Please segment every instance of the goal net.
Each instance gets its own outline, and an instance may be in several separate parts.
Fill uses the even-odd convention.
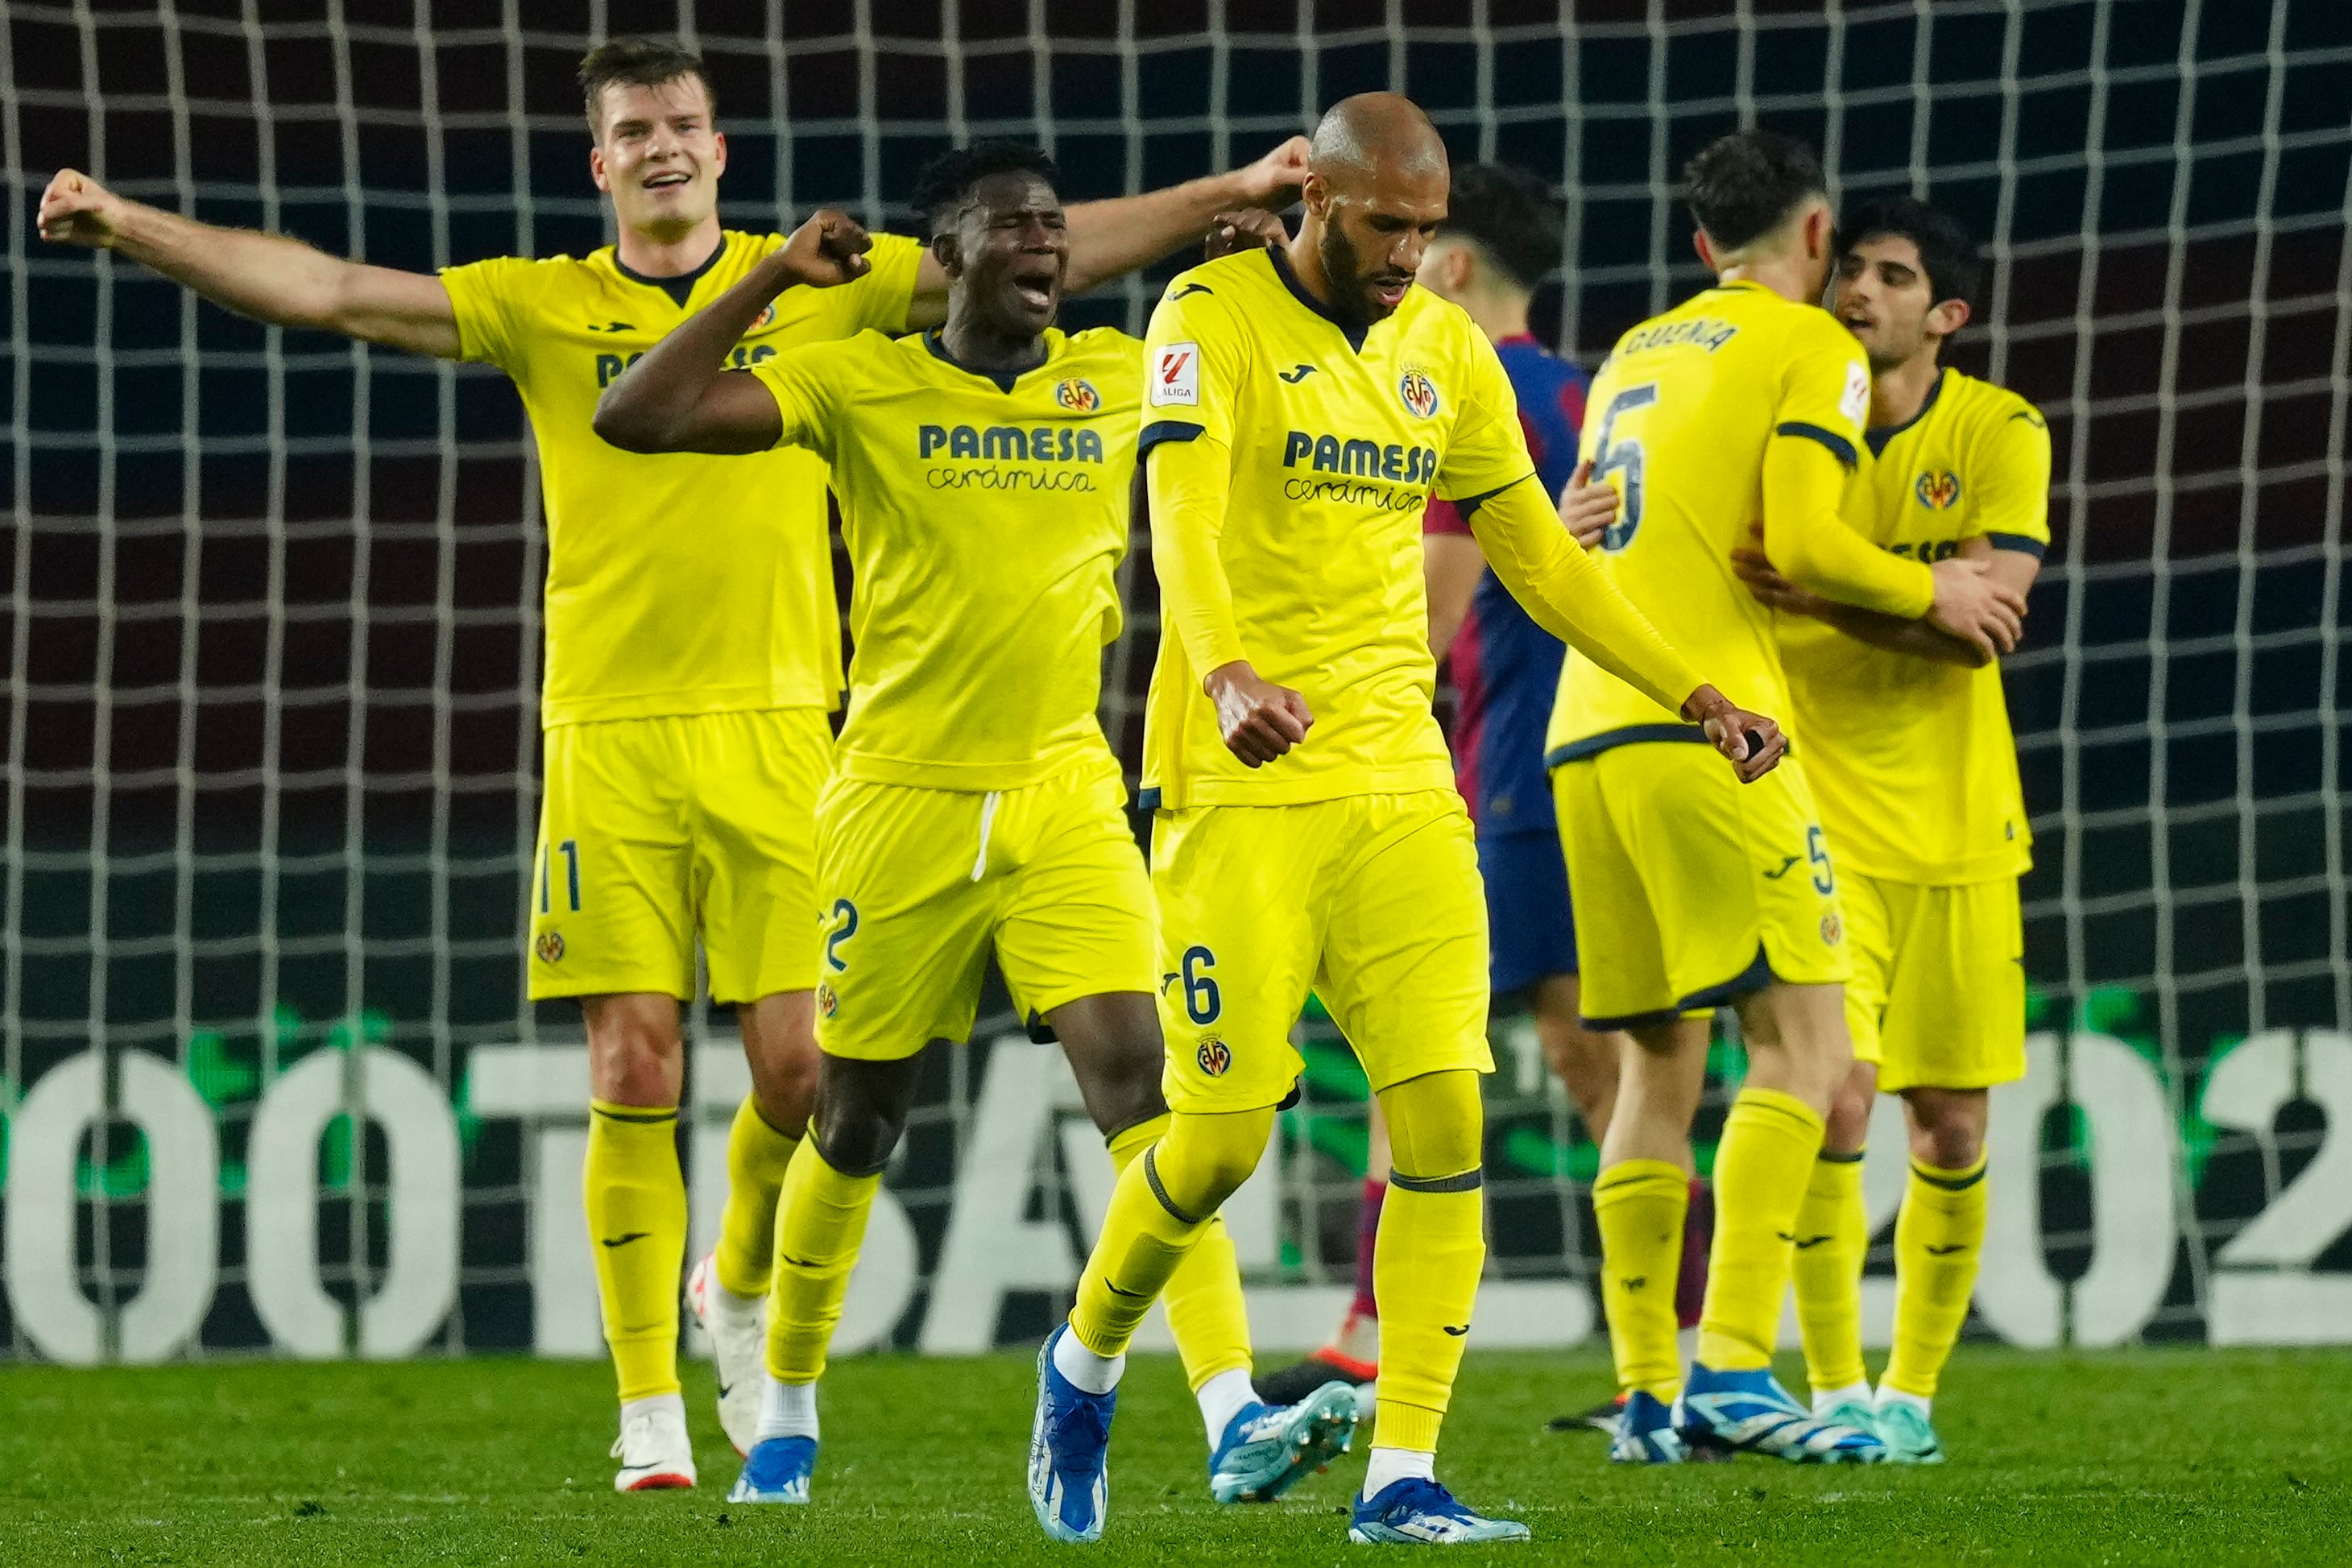
[[[903,192],[927,155],[982,133],[1036,139],[1059,156],[1073,200],[1132,192],[1247,161],[1350,91],[1402,89],[1431,110],[1458,159],[1520,163],[1562,190],[1571,264],[1538,301],[1541,333],[1591,367],[1620,331],[1701,281],[1673,181],[1707,138],[1759,121],[1813,140],[1843,197],[1915,190],[1953,208],[1987,241],[1991,282],[1956,360],[2034,400],[2056,436],[2053,545],[2009,683],[2039,849],[2026,891],[2034,1067],[1996,1107],[1994,1218],[1975,1328],[2021,1343],[2352,1337],[2352,957],[2347,957],[2342,680],[2352,11],[2291,0],[1927,0],[1810,7],[1747,0],[740,0],[609,5],[602,0],[159,0],[152,6],[13,0],[0,15],[0,147],[6,175],[7,729],[0,1340],[14,1355],[135,1361],[259,1346],[307,1356],[513,1347],[591,1355],[600,1349],[577,1186],[587,1077],[577,1011],[524,1001],[521,941],[534,837],[542,540],[536,463],[514,392],[499,377],[238,320],[114,258],[41,246],[30,220],[49,173],[71,164],[140,200],[399,267],[590,250],[608,238],[570,73],[588,43],[620,30],[678,36],[706,57],[731,149],[722,211],[735,227],[784,226],[821,202],[904,230]],[[1061,1308],[1106,1196],[1107,1169],[1057,1059],[992,1017],[969,1051],[937,1053],[853,1298],[845,1340],[969,1352],[1036,1334]],[[1570,1343],[1593,1331],[1591,1145],[1520,1021],[1499,1015],[1490,1113],[1492,1265],[1482,1343]],[[1234,1219],[1267,1346],[1311,1343],[1344,1301],[1365,1139],[1361,1076],[1311,1017],[1306,1094]],[[698,1242],[714,1226],[727,1118],[745,1082],[731,1019],[698,1007],[685,1134]],[[1157,631],[1149,557],[1139,538],[1104,719],[1131,764]],[[1071,305],[1074,319],[1140,327],[1166,266]],[[1902,1182],[1899,1128],[1880,1121],[1868,1187],[1882,1228]]]

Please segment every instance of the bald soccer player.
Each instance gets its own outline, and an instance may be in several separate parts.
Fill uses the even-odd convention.
[[[596,45],[580,63],[593,183],[610,198],[618,240],[583,257],[497,258],[424,275],[334,258],[285,236],[216,227],[127,200],[72,169],[54,177],[38,211],[45,240],[111,249],[243,315],[434,356],[497,365],[520,392],[544,472],[548,533],[543,798],[530,919],[529,996],[576,998],[585,1015],[591,1099],[583,1198],[620,1402],[617,1489],[690,1488],[697,1478],[676,1364],[688,1201],[675,1139],[684,1054],[678,1003],[694,996],[698,941],[716,1002],[734,1006],[753,1083],[729,1137],[729,1196],[715,1251],[695,1268],[690,1295],[717,1353],[721,1427],[741,1452],[758,1426],[762,1326],[779,1189],[807,1121],[818,1065],[813,998],[818,951],[814,803],[833,762],[830,722],[843,688],[821,458],[793,447],[743,459],[625,454],[597,438],[589,423],[601,391],[667,332],[747,276],[784,237],[723,229],[716,207],[729,152],[701,61],[671,44],[622,37]],[[1302,170],[1303,137],[1242,171],[1145,195],[1070,207],[1068,288],[1078,292],[1192,241],[1223,207],[1287,201]],[[864,275],[844,287],[780,295],[730,351],[730,365],[748,370],[800,345],[938,324],[946,313],[947,273],[914,239],[879,235]]]
[[[1434,128],[1408,99],[1379,93],[1342,101],[1314,133],[1301,231],[1282,248],[1228,256],[1178,276],[1155,311],[1147,341],[1142,454],[1166,625],[1147,711],[1145,804],[1156,810],[1152,851],[1170,1131],[1122,1173],[1070,1317],[1042,1351],[1028,1487],[1040,1524],[1056,1540],[1098,1539],[1108,1506],[1107,1447],[1125,1351],[1138,1322],[1223,1201],[1252,1172],[1303,1065],[1287,1035],[1313,986],[1359,1054],[1391,1128],[1394,1175],[1375,1241],[1381,1318],[1376,1440],[1349,1539],[1369,1543],[1527,1540],[1523,1524],[1478,1516],[1433,1479],[1434,1454],[1483,1268],[1481,1073],[1493,1070],[1487,1044],[1487,924],[1471,828],[1435,719],[1419,519],[1433,494],[1460,507],[1499,577],[1544,627],[1706,732],[1742,778],[1761,776],[1785,749],[1776,726],[1707,686],[1570,541],[1536,474],[1494,346],[1462,309],[1413,285],[1423,250],[1447,214],[1449,164]]]

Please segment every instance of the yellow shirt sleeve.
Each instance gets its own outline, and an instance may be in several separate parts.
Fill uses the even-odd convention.
[[[1570,539],[1539,483],[1519,482],[1485,498],[1470,510],[1468,520],[1491,569],[1541,627],[1671,711],[1678,712],[1703,679],[1610,580],[1591,557]]]
[[[2052,467],[2052,446],[2047,424],[2029,407],[2008,413],[1983,439],[1969,475],[1977,494],[1969,534],[1990,538],[1996,548],[2020,549],[2040,556],[2050,540],[2048,508]]]
[[[776,447],[796,445],[808,448],[832,462],[840,402],[838,390],[844,381],[850,343],[829,342],[792,349],[754,365],[748,372],[764,384],[777,404],[782,426]]]
[[[1232,486],[1231,440],[1244,370],[1239,324],[1211,287],[1180,276],[1153,312],[1142,357],[1145,383],[1137,461],[1144,466],[1155,570],[1161,585],[1162,611],[1196,676],[1245,657],[1220,547]]]
[[[517,376],[521,350],[528,342],[527,310],[516,298],[541,264],[521,257],[498,257],[442,269],[439,277],[451,301],[460,340],[460,357],[464,361],[492,364]]]
[[[1931,569],[1882,550],[1844,524],[1840,516],[1847,476],[1856,465],[1872,387],[1861,347],[1827,314],[1805,308],[1811,319],[1791,343],[1761,476],[1764,549],[1777,569],[1791,581],[1826,598],[1906,619],[1918,619],[1934,604]]]
[[[1507,375],[1486,334],[1465,322],[1465,352],[1463,361],[1463,406],[1442,459],[1434,487],[1439,497],[1452,501],[1474,499],[1503,489],[1535,473]]]

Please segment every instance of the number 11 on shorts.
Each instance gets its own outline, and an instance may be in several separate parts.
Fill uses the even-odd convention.
[[[561,853],[566,861],[569,909],[575,914],[582,909],[582,893],[579,852],[575,840],[566,840],[552,847],[542,868],[540,910],[541,914],[551,913],[554,854]]]

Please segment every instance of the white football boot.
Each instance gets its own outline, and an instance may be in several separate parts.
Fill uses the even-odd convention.
[[[610,1453],[622,1462],[614,1481],[616,1491],[693,1489],[697,1475],[681,1399],[673,1398],[645,1402],[624,1416],[620,1435]]]
[[[748,1456],[758,1430],[765,1339],[766,1300],[749,1310],[740,1307],[717,1281],[713,1256],[705,1255],[692,1269],[686,1290],[689,1307],[712,1344],[718,1388],[718,1414],[723,1431],[739,1456]]]

